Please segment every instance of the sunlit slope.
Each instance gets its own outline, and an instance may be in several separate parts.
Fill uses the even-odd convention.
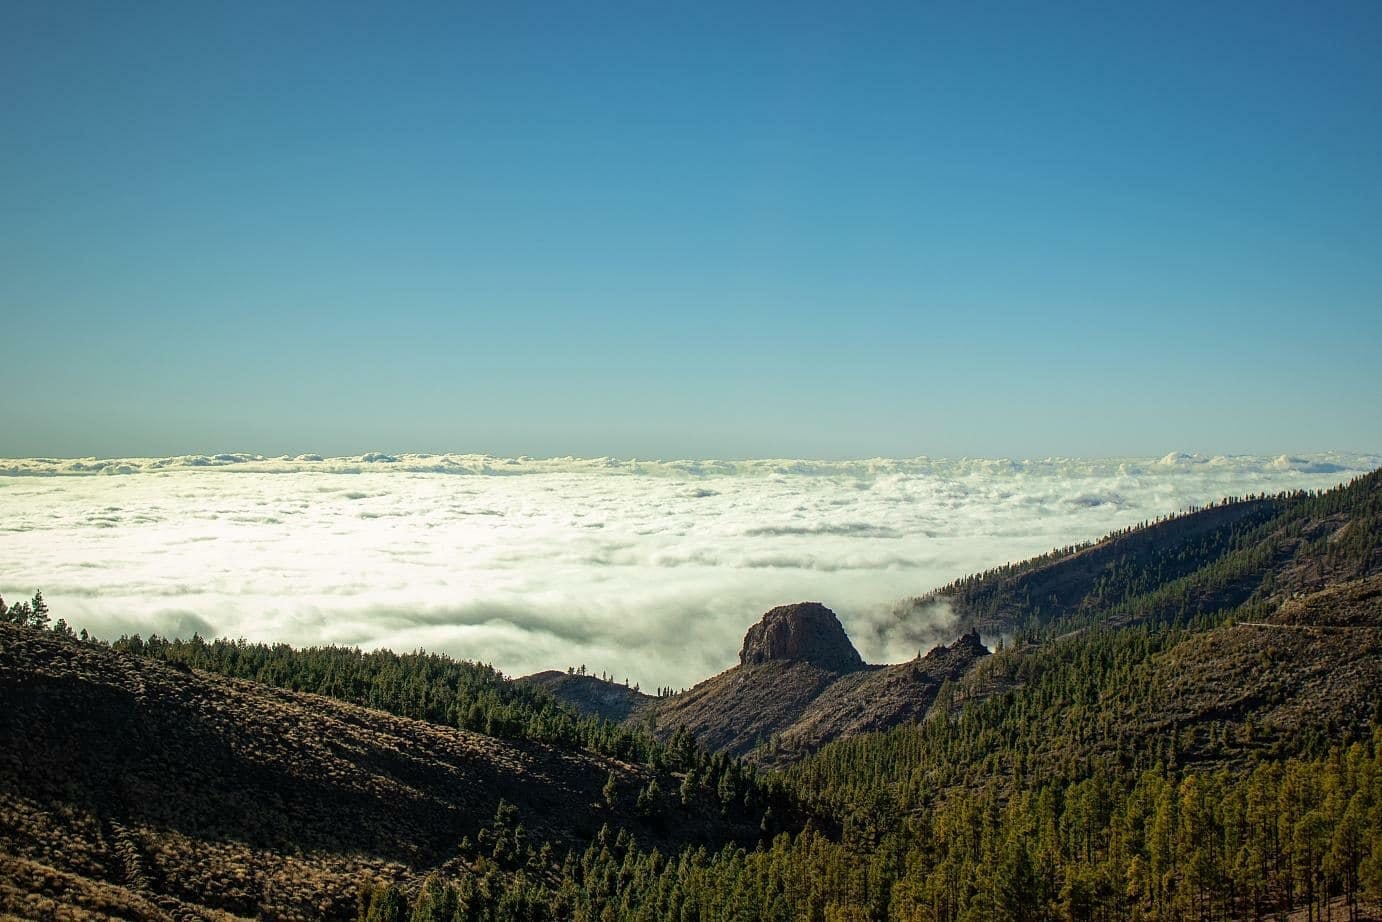
[[[1382,475],[1374,473],[1328,493],[1216,507],[1075,550],[961,581],[929,598],[951,600],[960,616],[1018,626],[1018,645],[979,662],[961,678],[934,720],[834,744],[800,767],[808,787],[830,790],[846,765],[851,791],[879,786],[907,800],[996,782],[1019,785],[1031,777],[1078,779],[1091,771],[1136,772],[1160,766],[1240,767],[1293,755],[1320,756],[1331,743],[1366,738],[1382,716],[1382,556],[1379,546]],[[1045,606],[1027,600],[1035,586],[1053,590]]]
[[[1347,484],[1318,494],[1285,494],[1274,497],[1232,501],[1119,533],[1090,545],[1059,549],[1046,555],[965,578],[911,602],[918,613],[937,604],[948,604],[963,623],[1022,631],[1035,638],[1094,624],[1125,625],[1141,623],[1190,624],[1194,619],[1215,618],[1247,603],[1260,613],[1269,612],[1294,595],[1382,572],[1382,544],[1378,539],[1382,518],[1382,471],[1374,471]]]

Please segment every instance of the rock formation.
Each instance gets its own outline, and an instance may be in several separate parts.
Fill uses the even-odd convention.
[[[747,666],[783,661],[806,662],[822,668],[842,673],[857,671],[864,668],[865,664],[853,646],[834,612],[817,602],[805,602],[771,608],[746,634],[740,656],[740,664]]]

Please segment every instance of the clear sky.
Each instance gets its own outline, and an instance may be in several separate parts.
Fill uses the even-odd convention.
[[[1352,3],[409,3],[53,3],[0,4],[0,455],[149,455],[226,451],[341,454],[372,450],[641,456],[1102,455],[1382,448],[1382,3]]]

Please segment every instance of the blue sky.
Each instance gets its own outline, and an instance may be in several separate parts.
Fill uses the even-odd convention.
[[[1051,4],[626,4],[70,3],[5,3],[0,23],[0,330],[6,374],[0,405],[0,455],[149,455],[236,450],[341,454],[371,450],[646,456],[1092,455],[1382,449],[1382,4]]]

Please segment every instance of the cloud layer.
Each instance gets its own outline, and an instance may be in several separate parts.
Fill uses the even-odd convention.
[[[493,663],[512,674],[583,664],[646,685],[688,685],[733,663],[744,631],[771,605],[811,598],[836,608],[866,660],[905,660],[927,631],[892,629],[893,604],[958,576],[1227,495],[1327,487],[1382,464],[1379,456],[1330,454],[1272,458],[1169,455],[1164,458],[1092,460],[644,461],[375,454],[337,459],[217,455],[156,459],[0,459],[0,593],[12,599],[42,587],[56,615],[107,638],[125,632],[243,636],[255,640],[434,649]]]

